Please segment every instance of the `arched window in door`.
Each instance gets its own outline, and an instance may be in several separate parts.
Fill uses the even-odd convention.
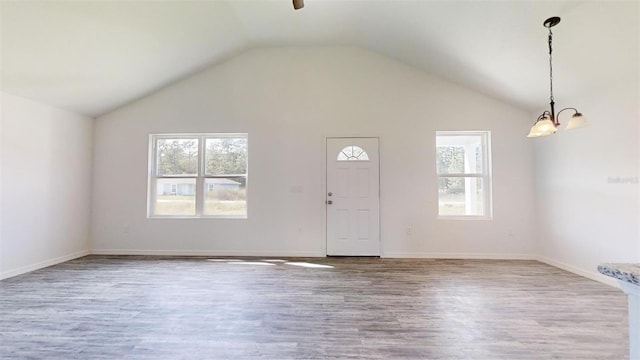
[[[347,146],[341,150],[337,157],[337,161],[368,161],[369,159],[368,155],[365,150],[358,146]]]

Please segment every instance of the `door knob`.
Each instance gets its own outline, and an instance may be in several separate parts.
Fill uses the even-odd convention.
[[[333,203],[331,202],[333,201],[329,200],[325,202],[330,205]]]

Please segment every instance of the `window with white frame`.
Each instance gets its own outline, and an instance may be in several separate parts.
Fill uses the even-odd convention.
[[[151,134],[150,139],[148,217],[170,218],[174,217],[187,218],[247,218],[248,143],[246,134]]]
[[[490,131],[436,131],[436,165],[438,180],[439,209],[438,213],[441,218],[482,219],[491,219],[492,215],[491,196]]]

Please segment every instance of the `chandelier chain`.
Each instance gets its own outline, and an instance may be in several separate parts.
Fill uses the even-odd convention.
[[[552,37],[553,35],[550,27],[549,29],[548,43],[549,49],[549,65],[550,73],[549,71],[550,77],[550,99],[552,103],[554,101],[553,88],[553,76],[552,55]]]

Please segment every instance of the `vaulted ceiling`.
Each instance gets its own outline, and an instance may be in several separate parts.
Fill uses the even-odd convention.
[[[618,81],[638,80],[640,5],[635,1],[531,1],[307,0],[304,9],[294,11],[290,0],[164,1],[1,1],[1,42],[2,91],[86,115],[98,116],[152,92],[168,84],[254,47],[287,46],[358,46],[384,55],[530,111],[544,108],[548,100],[547,30],[541,25],[547,17],[560,16],[563,20],[554,30],[554,84],[556,101],[607,87]]]

